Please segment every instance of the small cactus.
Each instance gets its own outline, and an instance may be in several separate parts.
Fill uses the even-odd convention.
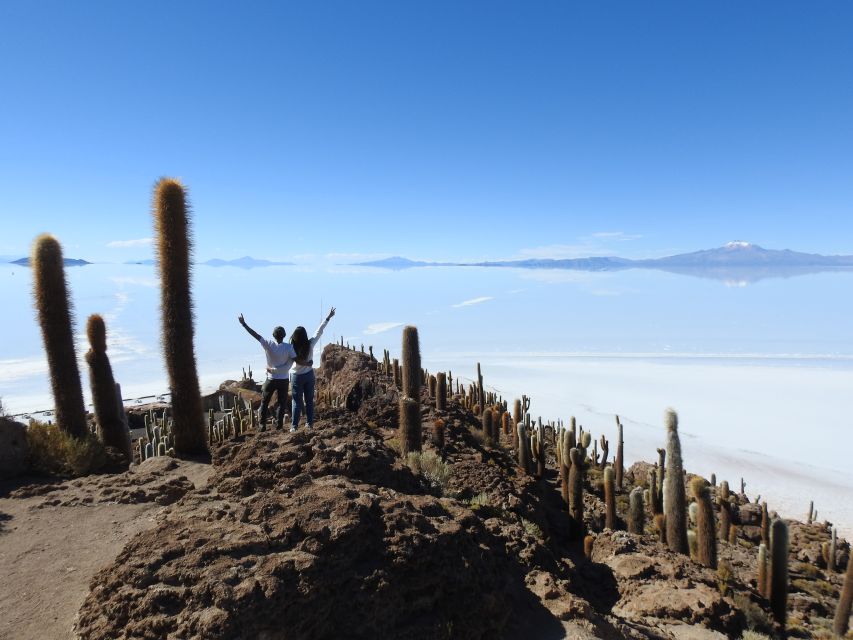
[[[433,435],[436,448],[440,451],[444,450],[445,442],[445,428],[446,424],[444,420],[438,417],[433,424]]]
[[[657,489],[657,469],[651,469],[648,474],[649,494],[649,502],[651,513],[654,515],[662,512],[662,507],[660,503],[659,496]]]
[[[763,597],[767,597],[767,547],[765,543],[760,543],[758,551],[757,582],[757,589],[759,594]]]
[[[590,560],[592,559],[592,555],[595,537],[591,535],[586,535],[584,538],[584,554],[587,559]]]
[[[696,559],[699,564],[713,569],[717,569],[717,553],[716,540],[717,534],[714,519],[714,513],[709,486],[704,479],[697,476],[691,482],[691,489],[696,501],[696,524],[697,548]]]
[[[769,544],[769,531],[770,521],[767,504],[766,502],[762,502],[761,507],[761,539],[764,544]]]
[[[657,513],[654,516],[655,529],[658,531],[659,540],[662,544],[666,544],[666,528],[665,515],[662,513]]]
[[[644,489],[641,487],[637,487],[630,492],[629,503],[628,532],[639,535],[643,534],[645,525],[644,496]]]

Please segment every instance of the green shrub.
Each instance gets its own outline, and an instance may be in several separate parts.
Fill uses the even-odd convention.
[[[446,489],[452,474],[452,468],[433,452],[429,451],[427,452],[410,452],[407,457],[407,463],[414,473],[424,478],[435,491],[442,495]]]
[[[88,430],[82,438],[76,438],[59,429],[56,425],[50,425],[32,420],[27,430],[27,437],[30,455],[30,464],[33,469],[45,473],[66,476],[82,476],[99,470],[106,463],[106,453],[103,445],[99,439]]]
[[[771,640],[771,637],[767,635],[753,631],[745,631],[741,637],[741,640]]]
[[[521,518],[522,524],[526,533],[539,539],[541,539],[544,537],[541,528],[535,523],[524,518]]]

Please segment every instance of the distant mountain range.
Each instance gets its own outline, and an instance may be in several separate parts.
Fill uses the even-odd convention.
[[[597,257],[562,259],[535,259],[457,263],[414,261],[401,257],[358,263],[357,266],[367,266],[398,270],[416,267],[447,266],[505,267],[531,269],[552,269],[586,271],[612,271],[630,269],[655,269],[736,283],[747,283],[771,277],[787,277],[823,271],[853,269],[853,255],[839,256],[828,256],[784,250],[765,249],[757,245],[738,241],[717,248],[652,259],[631,259],[616,257]]]
[[[272,266],[285,266],[294,264],[289,262],[272,261],[263,259],[256,259],[249,256],[245,256],[241,258],[230,260],[224,260],[216,258],[199,263],[205,265],[215,267],[229,266],[247,269]]]
[[[92,263],[85,260],[77,259],[63,258],[63,262],[64,266],[84,266]],[[30,266],[30,257],[25,257],[14,260],[9,261],[9,264],[14,264],[22,266]]]

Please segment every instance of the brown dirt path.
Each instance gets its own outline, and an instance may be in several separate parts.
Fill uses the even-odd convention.
[[[55,484],[41,482],[10,491],[8,487],[0,487],[0,549],[0,640],[74,639],[72,627],[77,613],[89,589],[90,580],[99,569],[112,562],[131,537],[153,526],[163,504],[171,503],[193,486],[204,486],[211,471],[210,465],[168,459],[135,467],[127,473],[114,476],[98,476]]]

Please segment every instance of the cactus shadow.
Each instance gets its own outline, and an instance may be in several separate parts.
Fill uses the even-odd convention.
[[[5,523],[12,519],[12,516],[3,512],[0,512],[0,535],[8,532],[5,526]]]

